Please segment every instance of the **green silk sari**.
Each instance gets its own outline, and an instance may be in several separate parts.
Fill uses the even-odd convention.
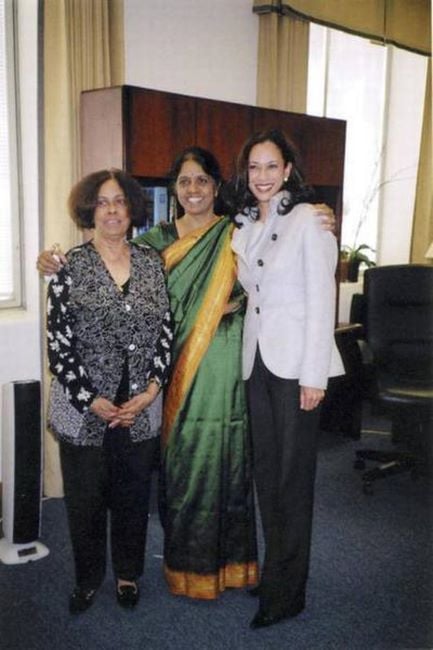
[[[161,224],[135,240],[140,243],[146,243],[160,252],[165,262],[168,274],[168,288],[174,322],[173,364],[171,378],[164,401],[161,497],[165,533],[164,554],[165,575],[171,592],[197,598],[213,599],[227,587],[241,587],[256,583],[258,574],[248,424],[243,382],[241,378],[241,344],[243,309],[224,316],[223,311],[228,301],[242,294],[236,279],[236,269],[230,244],[232,227],[226,218],[216,218],[211,223],[178,240],[175,224]]]

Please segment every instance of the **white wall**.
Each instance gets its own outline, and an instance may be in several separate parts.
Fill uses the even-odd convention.
[[[256,101],[256,73],[258,18],[252,12],[252,0],[158,0],[151,2],[140,0],[124,0],[126,59],[125,84],[133,85],[189,95],[255,105]]]

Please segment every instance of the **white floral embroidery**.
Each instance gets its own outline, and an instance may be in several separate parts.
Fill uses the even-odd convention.
[[[66,337],[68,336],[63,336],[61,332],[57,332],[57,338],[59,342],[63,344],[63,345],[70,346],[70,338]]]
[[[62,294],[63,290],[63,286],[62,286],[58,284],[53,284],[52,287],[52,289],[56,297],[58,297]]]
[[[78,393],[77,398],[79,401],[88,402],[92,397],[92,393],[91,393],[83,388],[81,388]]]

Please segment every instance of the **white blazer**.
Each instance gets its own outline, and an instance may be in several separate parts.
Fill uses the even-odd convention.
[[[288,215],[278,215],[277,208],[283,194],[279,193],[272,200],[266,222],[253,221],[247,216],[239,215],[235,218],[243,227],[235,229],[232,240],[232,247],[237,256],[239,280],[249,296],[243,334],[243,378],[248,379],[251,374],[256,350],[258,345],[265,365],[274,375],[288,379],[298,379],[301,386],[326,388],[328,377],[343,374],[344,369],[334,338],[335,301],[336,297],[335,272],[337,257],[337,247],[334,235],[323,229],[311,205],[305,203],[296,205]]]

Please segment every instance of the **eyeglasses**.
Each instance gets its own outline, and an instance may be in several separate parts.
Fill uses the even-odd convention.
[[[111,201],[104,197],[98,197],[96,201],[96,207],[105,210],[112,206],[116,208],[127,208],[128,204],[126,197],[122,196],[118,196],[120,197],[116,197]]]

